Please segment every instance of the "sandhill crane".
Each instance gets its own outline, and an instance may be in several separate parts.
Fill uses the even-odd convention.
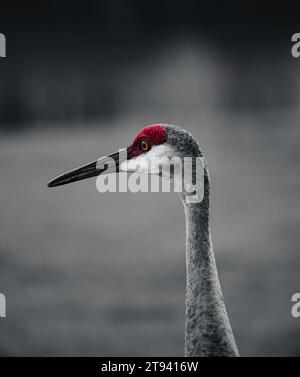
[[[184,206],[186,222],[186,312],[185,337],[185,356],[238,356],[238,352],[226,310],[219,281],[210,234],[209,221],[209,177],[206,162],[204,166],[203,184],[204,188],[202,202],[192,203],[188,199],[190,193],[183,191],[180,195]],[[162,124],[157,124],[144,127],[136,136],[128,148],[124,159],[120,160],[120,153],[114,153],[109,156],[103,157],[91,163],[64,174],[51,181],[47,186],[54,187],[102,174],[108,174],[112,171],[109,160],[115,162],[113,173],[125,170],[132,171],[137,166],[146,168],[148,163],[164,155],[171,157],[176,156],[182,158],[186,156],[203,157],[200,147],[194,137],[187,131],[177,126]],[[157,174],[157,171],[150,171],[151,174]]]

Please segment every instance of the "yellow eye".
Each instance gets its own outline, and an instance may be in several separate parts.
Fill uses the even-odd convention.
[[[150,145],[149,144],[146,140],[142,140],[140,143],[140,149],[144,152],[148,151],[150,149]]]

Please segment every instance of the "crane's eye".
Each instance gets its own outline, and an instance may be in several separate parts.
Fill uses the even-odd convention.
[[[150,144],[145,140],[141,140],[140,143],[140,148],[143,152],[147,152],[150,148]]]

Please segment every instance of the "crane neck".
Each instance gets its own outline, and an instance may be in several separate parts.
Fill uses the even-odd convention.
[[[238,352],[226,310],[218,277],[217,269],[210,235],[209,224],[209,177],[206,169],[204,179],[204,196],[201,203],[189,204],[183,199],[186,221],[186,269],[187,273],[186,288],[186,315],[185,338],[185,356],[238,356]]]

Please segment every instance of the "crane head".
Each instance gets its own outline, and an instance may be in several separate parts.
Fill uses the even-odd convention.
[[[164,160],[166,162],[174,157],[184,158],[185,157],[202,157],[202,154],[194,137],[187,131],[177,126],[162,124],[153,124],[145,127],[137,133],[130,145],[126,148],[121,149],[117,152],[101,158],[93,162],[63,174],[54,179],[48,183],[48,187],[54,187],[64,185],[69,183],[104,174],[118,173],[123,171],[128,172],[132,172],[156,174],[162,176],[164,169]]]

